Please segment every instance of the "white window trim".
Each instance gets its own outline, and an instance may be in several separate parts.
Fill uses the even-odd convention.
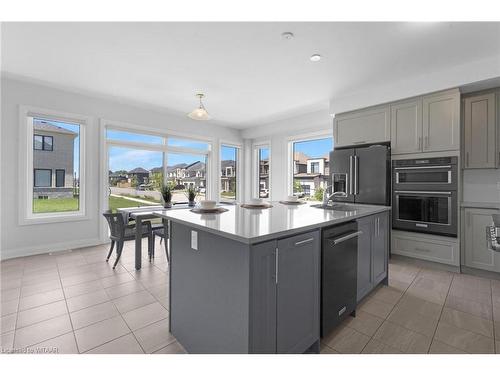
[[[87,203],[88,199],[86,186],[88,181],[88,175],[86,165],[86,152],[87,148],[86,141],[87,128],[91,121],[91,117],[30,106],[19,105],[19,169],[18,182],[20,187],[24,187],[20,190],[19,199],[19,225],[27,225],[88,220],[89,218],[87,207]],[[80,151],[79,160],[80,164],[79,169],[80,188],[79,195],[79,210],[70,212],[42,213],[33,213],[33,124],[28,122],[31,117],[38,117],[74,123],[80,125]]]
[[[271,141],[264,141],[262,142],[254,143],[252,147],[253,148],[252,155],[252,198],[260,198],[260,180],[259,175],[260,171],[259,160],[259,153],[260,149],[264,148],[268,148],[269,159],[268,157],[269,165],[269,172],[268,177],[269,181],[268,185],[269,195],[268,200],[272,200],[272,191],[271,187],[272,185],[271,181],[272,176],[271,169]]]
[[[231,147],[237,149],[236,172],[236,198],[235,203],[242,203],[243,186],[242,175],[242,167],[243,149],[242,144],[220,140],[219,144],[219,158],[218,162],[217,183],[217,202],[221,202],[221,193],[220,184],[222,165],[222,147]],[[233,202],[228,200],[223,202]]]
[[[287,167],[287,195],[293,195],[293,177],[294,173],[293,154],[294,143],[304,141],[308,141],[327,138],[331,137],[333,143],[333,129],[323,130],[299,135],[295,135],[287,138]]]

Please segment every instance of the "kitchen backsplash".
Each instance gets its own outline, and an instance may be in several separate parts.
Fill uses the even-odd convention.
[[[479,169],[475,170],[463,170],[463,201],[470,202],[487,202],[500,203],[500,170],[494,169]]]

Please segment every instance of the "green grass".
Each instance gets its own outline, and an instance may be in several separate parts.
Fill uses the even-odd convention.
[[[127,199],[118,197],[110,196],[109,199],[109,203],[108,208],[113,211],[111,212],[116,212],[117,208],[137,207],[142,206],[147,206],[147,204],[144,204]],[[154,203],[151,204],[154,205]]]
[[[33,212],[37,213],[62,212],[77,211],[79,210],[79,198],[55,198],[51,199],[33,199]]]

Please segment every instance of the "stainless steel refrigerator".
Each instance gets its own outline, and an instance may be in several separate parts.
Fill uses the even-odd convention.
[[[390,158],[390,147],[386,145],[371,145],[371,146],[343,149],[338,149],[331,152],[329,162],[331,191],[344,191],[348,197],[344,197],[334,196],[333,201],[365,204],[382,205],[390,206],[391,194],[390,195],[391,181]]]

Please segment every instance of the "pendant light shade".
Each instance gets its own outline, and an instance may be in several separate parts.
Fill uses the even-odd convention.
[[[200,93],[195,95],[199,98],[199,107],[193,110],[193,111],[188,114],[188,117],[194,120],[198,120],[201,121],[206,120],[210,120],[211,118],[207,111],[206,110],[202,102],[202,99],[205,95]]]

